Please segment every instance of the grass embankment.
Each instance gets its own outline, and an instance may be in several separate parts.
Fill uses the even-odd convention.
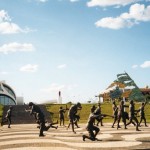
[[[54,121],[59,120],[59,107],[62,106],[64,108],[66,108],[66,104],[47,104],[46,106],[48,111],[51,113],[52,120]],[[80,116],[80,123],[86,123],[90,112],[90,108],[94,105],[96,106],[96,104],[82,104],[82,110],[79,110],[78,113]],[[112,104],[110,103],[103,103],[102,105],[101,103],[102,113],[110,115],[112,115]],[[150,123],[150,104],[147,104],[145,107],[145,115],[148,123]],[[107,118],[104,118],[103,122],[112,122],[113,120],[113,118],[109,117],[105,117]],[[1,104],[0,106],[0,122],[1,122],[3,110],[3,106]],[[135,106],[136,110],[137,109],[141,106],[141,103],[136,103]],[[66,123],[68,120],[68,116],[67,118],[68,111],[66,111],[65,115],[65,119]],[[67,104],[67,108],[68,108],[72,105]],[[126,108],[127,113],[128,112],[128,108]],[[127,105],[129,105],[128,102]],[[139,116],[138,119],[139,121]]]
[[[48,111],[51,113],[52,120],[54,121],[59,120],[59,108],[61,105],[64,109],[66,108],[66,104],[47,104],[46,106]],[[97,106],[97,104],[82,104],[82,110],[79,110],[78,113],[80,116],[80,123],[86,123],[90,113],[90,109],[93,105]],[[110,103],[103,103],[102,105],[101,103],[102,113],[105,114],[112,115],[112,104]],[[150,104],[147,104],[145,107],[145,115],[148,123],[150,123]],[[109,117],[105,117],[103,120],[103,122],[112,122],[113,120],[113,118]],[[141,105],[141,103],[136,103],[135,105],[136,111]],[[65,121],[68,122],[68,116],[67,118],[68,111],[66,111],[65,116]],[[127,113],[129,109],[127,107],[126,109]],[[68,103],[67,107],[69,108],[70,106]],[[129,105],[129,103],[126,103],[126,105]],[[140,119],[138,116],[138,120]]]

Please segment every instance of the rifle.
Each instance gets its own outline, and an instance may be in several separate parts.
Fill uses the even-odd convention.
[[[26,109],[25,107],[25,112],[31,112],[31,109]]]
[[[69,110],[69,108],[67,106],[67,104],[65,110]]]
[[[101,115],[96,115],[96,118],[100,120],[99,121],[103,119],[103,118],[108,116],[109,117],[114,118],[114,116],[106,114],[99,114]]]
[[[104,117],[112,117],[113,119],[114,116],[106,114],[100,114]]]

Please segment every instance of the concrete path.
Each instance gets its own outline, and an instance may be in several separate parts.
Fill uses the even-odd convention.
[[[143,126],[139,128],[142,131],[135,131],[135,127],[131,125],[130,127],[129,125],[127,130],[121,129],[117,130],[116,128],[111,128],[111,124],[107,123],[102,127],[100,127],[100,132],[97,137],[100,141],[92,141],[88,140],[84,141],[82,139],[82,135],[84,134],[88,134],[86,130],[85,129],[85,124],[81,124],[79,129],[75,129],[76,133],[75,135],[71,130],[71,129],[66,130],[66,127],[58,127],[58,129],[54,129],[50,128],[49,131],[45,132],[45,136],[43,137],[38,137],[39,131],[38,127],[37,129],[35,124],[13,125],[12,124],[11,128],[7,128],[7,126],[0,127],[0,150],[6,149],[19,150],[95,150],[108,149],[106,150],[113,149],[117,150],[128,149],[150,149],[150,123],[148,128]]]

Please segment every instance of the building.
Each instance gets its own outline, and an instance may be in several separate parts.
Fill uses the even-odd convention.
[[[145,100],[145,96],[150,96],[150,88],[149,90],[148,86],[145,88],[139,88],[129,75],[125,72],[126,73],[119,74],[117,75],[117,79],[112,83],[108,86],[108,88],[99,94],[99,97],[102,97],[104,101],[109,101],[115,99],[122,99],[127,101],[129,100],[133,100],[138,101],[140,102]]]
[[[16,97],[17,105],[24,105],[24,101],[23,97],[17,97],[19,96]]]
[[[23,105],[24,103],[23,97],[16,97],[16,95],[14,91],[10,86],[5,83],[5,81],[0,81],[0,104],[5,105]]]
[[[140,90],[144,96],[149,95],[150,97],[150,89],[147,85],[145,88],[140,88]]]
[[[16,99],[16,95],[14,91],[10,86],[5,83],[5,81],[0,81],[0,104],[5,105],[16,105],[17,103]]]

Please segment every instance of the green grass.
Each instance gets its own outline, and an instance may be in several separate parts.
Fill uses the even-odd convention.
[[[2,119],[3,110],[3,107],[0,103],[0,123]]]
[[[47,104],[46,106],[48,111],[51,113],[52,120],[55,121],[59,119],[59,107],[62,106],[64,108],[66,108],[66,105],[64,104]],[[96,104],[82,104],[82,110],[79,110],[78,113],[80,116],[80,123],[86,123],[89,115],[90,113],[90,107],[91,109],[92,105],[95,105],[96,106]],[[112,115],[112,104],[110,103],[103,103],[102,105],[101,103],[102,113],[105,114]],[[148,123],[150,123],[150,104],[147,104],[145,107],[145,115]],[[112,122],[113,120],[113,118],[109,117],[105,117],[103,120],[103,122]],[[135,106],[136,110],[137,109],[141,106],[141,103],[136,103]],[[67,119],[68,110],[65,114],[65,121],[69,122],[68,121],[68,117]],[[67,105],[68,109],[70,106],[71,105]],[[128,108],[126,108],[127,113],[128,112]],[[126,103],[126,105],[129,105],[129,103]],[[139,121],[139,116],[138,119]]]

